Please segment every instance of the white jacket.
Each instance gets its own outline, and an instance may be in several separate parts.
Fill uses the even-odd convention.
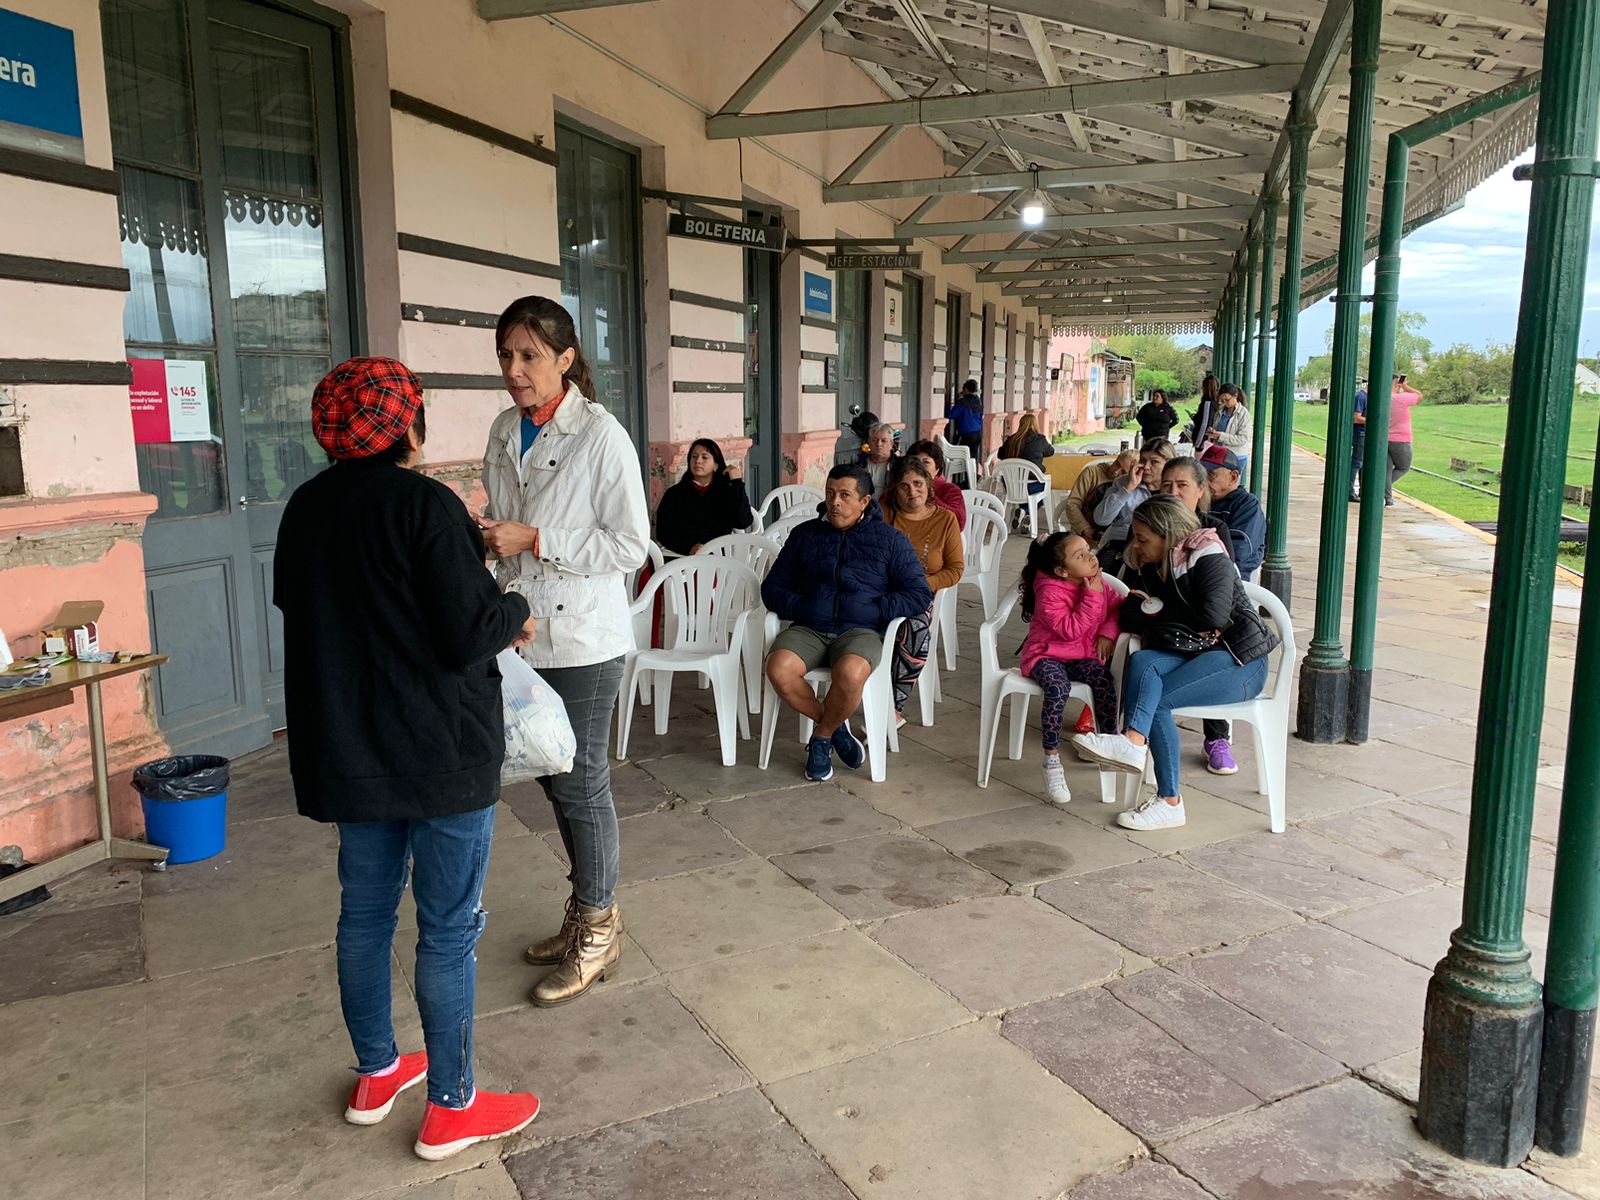
[[[496,562],[496,576],[503,589],[524,594],[538,623],[536,638],[520,652],[534,668],[585,666],[618,657],[633,645],[625,578],[645,562],[650,528],[637,452],[623,426],[601,405],[588,400],[572,385],[566,396],[525,455],[520,455],[521,410],[514,406],[500,414],[492,424],[484,461],[484,484],[488,496],[487,515],[494,520],[515,520],[539,530],[539,555],[528,552]]]
[[[1247,455],[1251,449],[1253,437],[1253,420],[1250,410],[1242,403],[1236,406],[1230,415],[1228,428],[1219,431],[1215,439],[1216,443],[1232,449],[1238,454]]]

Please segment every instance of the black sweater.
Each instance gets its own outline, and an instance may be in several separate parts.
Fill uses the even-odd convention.
[[[497,801],[504,748],[501,690],[494,656],[509,645],[530,614],[522,595],[501,594],[485,564],[485,543],[462,502],[448,487],[408,469],[368,459],[339,462],[301,485],[288,502],[280,525],[274,564],[274,603],[283,612],[284,668],[290,763],[299,811],[315,820],[344,822],[432,818],[485,808]]]
[[[656,540],[665,548],[679,554],[691,554],[695,546],[750,526],[753,516],[743,481],[731,478],[716,481],[703,494],[686,478],[668,489],[662,497],[656,513]]]
[[[1279,640],[1249,600],[1235,566],[1225,554],[1213,554],[1195,559],[1186,575],[1162,577],[1159,565],[1147,565],[1136,571],[1125,571],[1121,574],[1131,588],[1161,599],[1164,607],[1158,614],[1146,615],[1137,596],[1129,596],[1120,609],[1121,629],[1139,635],[1159,624],[1180,624],[1198,633],[1221,631],[1220,643],[1241,665],[1269,655]]]
[[[1146,403],[1136,412],[1135,419],[1145,440],[1157,438],[1169,438],[1173,429],[1181,420],[1181,414],[1169,403],[1159,404],[1152,401]]]

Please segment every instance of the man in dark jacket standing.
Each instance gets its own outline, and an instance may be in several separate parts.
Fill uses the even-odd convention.
[[[286,698],[291,773],[301,814],[339,826],[341,902],[336,953],[342,1010],[356,1055],[358,1078],[344,1115],[352,1124],[374,1125],[386,1117],[400,1091],[427,1079],[428,1102],[414,1151],[430,1161],[525,1127],[539,1111],[530,1093],[499,1095],[474,1090],[471,1062],[476,945],[485,920],[481,906],[504,751],[501,690],[494,655],[531,639],[534,625],[522,595],[500,592],[486,568],[483,538],[456,493],[410,469],[426,436],[421,385],[412,371],[393,359],[356,357],[335,368],[317,387],[312,404],[312,431],[334,463],[296,489],[282,516],[274,564],[274,603],[283,611]],[[409,868],[418,921],[416,993],[427,1052],[400,1055],[393,1034],[390,987],[392,942]]]
[[[872,495],[871,479],[858,464],[836,465],[826,478],[824,516],[793,529],[762,585],[762,601],[769,611],[792,624],[775,638],[765,670],[779,698],[815,725],[808,746],[806,778],[815,782],[832,778],[832,752],[851,770],[861,767],[866,753],[847,721],[859,704],[866,681],[881,658],[884,634],[892,620],[926,613],[933,599],[921,566],[906,536],[883,521]],[[825,700],[819,701],[805,680],[807,671],[827,665],[832,679]]]

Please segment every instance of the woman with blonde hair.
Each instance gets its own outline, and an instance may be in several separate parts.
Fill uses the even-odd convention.
[[[1267,682],[1268,658],[1278,639],[1259,614],[1216,532],[1201,526],[1198,516],[1174,496],[1154,496],[1136,510],[1127,557],[1131,589],[1118,614],[1123,629],[1140,636],[1144,647],[1129,658],[1123,689],[1124,731],[1077,734],[1073,746],[1088,760],[1142,775],[1147,759],[1154,758],[1156,795],[1116,818],[1119,825],[1140,831],[1178,828],[1186,822],[1179,780],[1179,734],[1172,712],[1178,708],[1239,702],[1258,696]]]
[[[1003,441],[999,451],[999,459],[1020,459],[1028,462],[1042,471],[1044,458],[1054,455],[1054,446],[1039,430],[1036,417],[1031,413],[1023,413],[1016,431]],[[1031,480],[1028,485],[1029,494],[1036,494],[1043,491],[1046,485],[1042,480]]]

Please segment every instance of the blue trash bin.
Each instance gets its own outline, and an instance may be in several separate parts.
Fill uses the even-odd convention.
[[[134,770],[132,784],[140,794],[149,842],[169,849],[168,864],[197,862],[219,854],[225,848],[227,791],[229,780],[229,760],[219,756],[194,755],[155,760]]]

